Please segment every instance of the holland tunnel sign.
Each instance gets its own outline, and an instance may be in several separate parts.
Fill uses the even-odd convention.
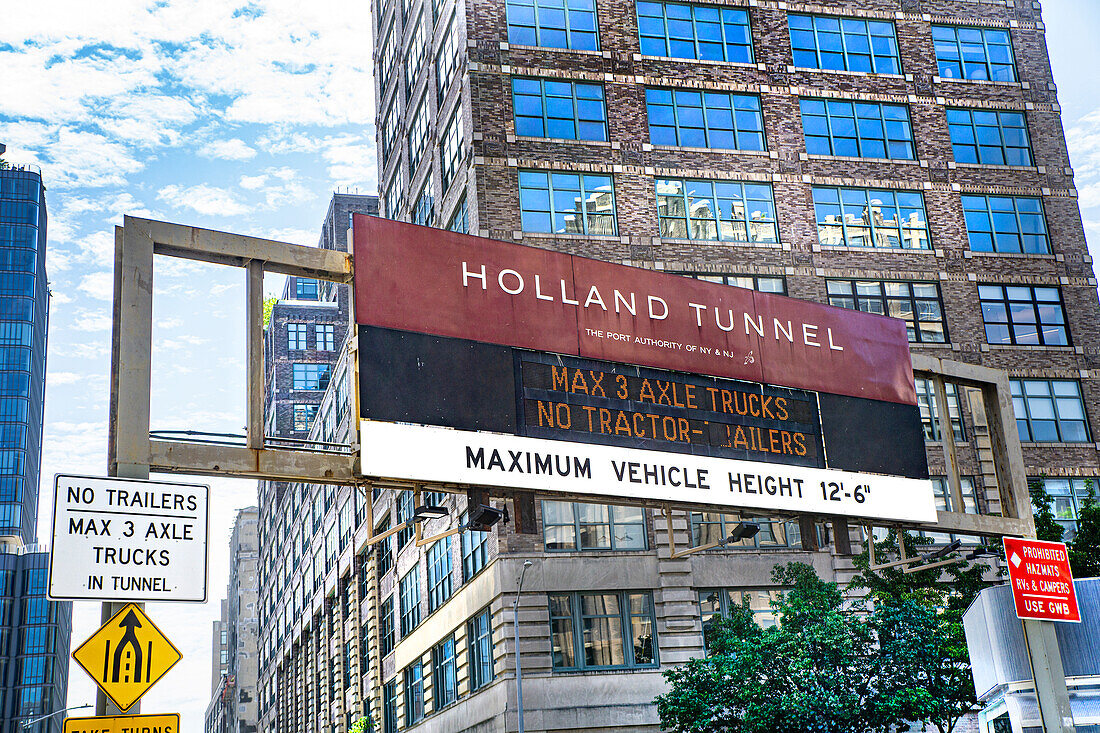
[[[936,521],[904,323],[899,320],[647,270],[356,214],[353,221],[363,475],[587,494],[604,499],[615,497],[921,522]]]

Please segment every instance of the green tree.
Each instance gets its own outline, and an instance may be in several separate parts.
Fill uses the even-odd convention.
[[[351,727],[349,733],[371,733],[374,728],[373,723],[369,716],[362,716],[355,721]]]
[[[1046,541],[1061,542],[1063,538],[1064,528],[1056,521],[1052,506],[1053,500],[1050,494],[1046,491],[1044,478],[1040,476],[1028,480],[1028,490],[1033,508],[1033,515],[1037,539]]]
[[[997,582],[1000,572],[980,562],[961,562],[937,568],[906,573],[899,567],[870,570],[867,550],[853,560],[860,573],[851,584],[853,589],[866,589],[873,607],[871,619],[880,643],[879,660],[883,689],[887,691],[882,704],[890,707],[882,712],[882,716],[898,715],[905,719],[925,721],[934,725],[942,733],[948,733],[961,717],[977,705],[962,622],[963,614],[981,589]],[[875,543],[876,559],[881,563],[898,556],[898,533],[893,533]],[[902,532],[899,540],[905,544],[907,557],[916,557],[932,544],[932,539]]]
[[[1100,577],[1100,503],[1096,500],[1093,482],[1089,479],[1085,481],[1088,494],[1079,512],[1077,532],[1073,540],[1068,547],[1069,558],[1074,578]]]
[[[263,326],[265,330],[268,328],[273,310],[274,305],[277,303],[278,299],[274,297],[270,297],[263,300]]]
[[[767,629],[758,628],[748,606],[733,609],[730,619],[716,621],[710,629],[711,655],[665,672],[670,690],[656,699],[662,728],[679,733],[763,733],[780,730],[792,733],[859,733],[885,730],[886,725],[874,718],[876,711],[869,702],[876,696],[873,664],[875,639],[870,626],[842,609],[843,597],[835,583],[824,583],[808,565],[794,563],[774,569],[775,583],[792,587],[776,608],[783,625]]]

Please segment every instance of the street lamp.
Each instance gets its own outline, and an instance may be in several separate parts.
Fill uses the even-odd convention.
[[[66,712],[70,710],[74,710],[93,707],[92,703],[66,708],[22,722],[22,727],[25,729],[29,728],[36,723]]]
[[[516,681],[518,719],[518,733],[524,733],[524,713],[522,693],[522,678],[518,616],[518,605],[525,575],[528,569],[533,563],[529,560],[525,560],[518,581],[516,594],[513,604],[513,616],[515,647]]]

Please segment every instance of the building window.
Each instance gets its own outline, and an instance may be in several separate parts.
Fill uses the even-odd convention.
[[[1076,380],[1047,380],[1011,379],[1010,384],[1020,441],[1028,442],[1088,442],[1089,438],[1080,386]]]
[[[381,603],[379,613],[379,626],[378,630],[379,636],[380,653],[383,657],[389,654],[393,649],[395,645],[394,598],[392,594]]]
[[[979,110],[948,108],[946,112],[955,161],[961,163],[993,165],[1032,166],[1032,161],[1029,140],[1024,113],[1015,111]]]
[[[318,406],[310,404],[295,404],[293,407],[293,429],[297,432],[308,432],[312,421],[317,412]]]
[[[722,181],[671,179],[656,179],[656,188],[660,236],[664,238],[763,243],[774,243],[778,241],[772,189],[770,185]]]
[[[718,273],[690,272],[670,272],[670,274],[677,274],[699,280],[770,293],[786,294],[786,288],[785,277],[781,276],[735,275],[729,275]]]
[[[644,512],[641,508],[555,501],[542,501],[542,512],[545,548],[549,551],[594,550],[644,550],[647,546]]]
[[[651,144],[658,145],[757,151],[766,150],[763,122],[759,96],[705,91],[658,89],[646,89],[646,99]]]
[[[1055,519],[1064,529],[1063,541],[1069,542],[1074,539],[1077,531],[1080,512],[1091,493],[1095,498],[1098,493],[1096,478],[1067,478],[1031,477],[1028,482],[1041,480],[1052,499],[1052,509]]]
[[[997,196],[963,195],[962,202],[965,215],[969,246],[971,251],[1046,254],[1051,252],[1041,200],[1037,198]]]
[[[391,26],[380,46],[382,50],[379,56],[380,61],[377,65],[379,81],[380,98],[384,98],[389,84],[393,77],[392,73],[399,68],[397,64],[397,44],[391,21]]]
[[[380,170],[384,170],[390,158],[390,154],[394,152],[399,128],[398,104],[396,100],[391,103],[389,108],[383,117],[382,126],[381,147],[382,161],[380,165]]]
[[[470,690],[480,689],[494,679],[492,635],[492,627],[490,610],[486,608],[467,622],[467,639],[469,658],[469,664]]]
[[[330,380],[331,364],[293,363],[293,390],[323,390],[327,388]]]
[[[657,666],[652,597],[648,592],[639,593],[623,592],[606,594],[586,593],[552,594],[549,598],[553,667],[557,670],[573,670]]]
[[[408,727],[422,720],[424,716],[423,675],[422,663],[418,661],[405,669],[403,674],[404,682],[405,725]]]
[[[923,198],[920,192],[822,187],[814,187],[812,191],[817,221],[819,244],[839,246],[917,249],[926,250],[930,248],[928,227]]]
[[[411,39],[404,56],[404,63],[406,79],[406,98],[410,98],[418,80],[425,58],[428,53],[430,42],[428,35],[428,21],[425,13],[421,12],[412,25]]]
[[[434,710],[438,711],[457,700],[457,677],[454,636],[451,635],[435,646],[432,650],[433,675],[432,682],[433,706]]]
[[[941,440],[938,405],[935,390],[931,380],[918,378],[915,382],[918,404],[926,441],[935,442]],[[955,384],[945,381],[945,391],[947,396],[949,417],[950,417],[955,442],[961,442],[965,440],[964,430],[961,415],[961,405],[957,388]]]
[[[460,540],[462,559],[463,582],[467,582],[471,579],[488,564],[488,532],[466,530],[460,534]],[[464,513],[461,518],[460,524],[465,525],[468,519],[468,514]]]
[[[316,348],[319,350],[333,351],[335,348],[335,329],[334,325],[317,325],[315,333],[316,341]]]
[[[421,226],[433,226],[434,222],[433,212],[434,213],[433,205],[434,201],[432,189],[432,179],[430,173],[426,178],[413,212],[412,223]]]
[[[411,117],[409,132],[409,165],[410,187],[413,178],[428,148],[430,128],[430,112],[425,95]]]
[[[827,289],[830,305],[899,318],[906,322],[909,341],[913,343],[947,343],[947,329],[938,284],[900,281],[865,281],[827,280]]]
[[[984,324],[988,343],[997,344],[1063,346],[1069,345],[1065,314],[1060,292],[1057,287],[1044,287],[1020,285],[990,285],[978,285]]]
[[[385,190],[385,194],[383,198],[385,216],[391,219],[397,219],[402,203],[402,199],[404,196],[404,181],[400,167],[394,171],[393,176]]]
[[[507,0],[506,7],[509,44],[596,51],[598,47],[595,0]]]
[[[397,532],[397,548],[399,552],[412,538],[415,532],[415,528],[411,524],[414,509],[413,504],[413,492],[409,490],[403,490],[398,492],[395,499],[396,507],[396,520],[397,524],[410,524]]]
[[[376,545],[378,549],[378,574],[380,577],[390,570],[393,566],[392,536],[390,536],[380,542]],[[390,530],[390,519],[388,514],[378,525],[375,531],[376,536]]]
[[[814,155],[911,160],[915,159],[913,139],[906,105],[883,104],[842,100],[802,99],[800,103],[803,128],[807,153]]]
[[[637,8],[641,54],[652,56],[745,63],[753,63],[753,58],[749,14],[747,10],[721,6],[680,4],[676,3],[637,2]]]
[[[399,590],[401,609],[400,629],[402,638],[409,634],[421,621],[419,571],[419,565],[414,565],[410,571],[399,582]]]
[[[442,103],[455,77],[459,63],[458,33],[456,27],[456,13],[452,13],[440,45],[440,49],[436,59],[438,103]]]
[[[607,141],[606,114],[603,85],[577,82],[522,78],[513,78],[512,83],[513,109],[516,135],[529,137]]]
[[[705,645],[709,648],[711,633],[714,621],[720,618],[730,618],[732,611],[740,606],[748,606],[752,613],[754,621],[763,628],[778,626],[781,620],[773,608],[783,599],[784,591],[779,589],[756,589],[710,588],[700,589],[697,593]]]
[[[894,26],[891,22],[829,16],[817,16],[788,14],[788,19],[794,66],[804,68],[890,74],[900,74],[900,61]]]
[[[522,231],[529,232],[583,234],[598,236],[612,236],[616,234],[614,193],[611,176],[535,171],[519,171]]]
[[[462,160],[462,143],[463,137],[462,106],[458,105],[443,134],[440,145],[441,165],[441,178],[442,192],[446,193],[451,183],[455,178]]]
[[[307,349],[307,324],[301,323],[287,323],[288,335],[288,350],[303,350]]]
[[[468,233],[469,226],[467,200],[464,194],[456,206],[446,227],[449,231],[461,233]]]
[[[313,279],[308,279],[297,277],[295,279],[295,299],[300,300],[318,300],[318,282]]]
[[[932,482],[935,502],[938,511],[960,511],[954,504],[949,485],[945,477],[929,477]],[[979,514],[979,509],[976,486],[973,477],[960,476],[960,488],[963,500],[962,512],[968,514]],[[946,544],[958,539],[965,544],[978,544],[981,540],[973,535],[958,535],[921,531],[918,535],[932,539],[934,544]]]
[[[950,79],[987,80],[1007,82],[1017,82],[1013,56],[1011,37],[1008,29],[960,27],[955,26],[933,25],[932,32],[939,76]]]
[[[741,549],[784,547],[799,547],[801,543],[801,535],[799,525],[797,521],[765,517],[746,518],[736,514],[725,514],[709,512],[690,512],[691,541],[693,548],[727,539],[734,528],[742,521],[752,522],[759,525],[759,531],[754,537],[728,543],[726,548]]]
[[[384,684],[383,691],[383,733],[397,733],[398,729],[397,718],[398,699],[397,682],[395,679]]]
[[[452,593],[452,584],[451,575],[452,567],[450,538],[447,537],[433,544],[427,554],[427,577],[429,597],[429,613],[433,612],[449,599]]]

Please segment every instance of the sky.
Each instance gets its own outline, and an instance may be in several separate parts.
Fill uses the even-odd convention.
[[[105,474],[113,228],[127,214],[314,245],[333,190],[373,193],[377,190],[369,3],[364,0],[258,0],[246,3],[223,0],[40,0],[5,4],[0,25],[0,142],[8,144],[7,161],[41,165],[49,209],[48,272],[52,291],[39,534],[48,543],[54,473]],[[158,258],[155,272],[152,428],[244,432],[243,271]],[[211,622],[217,618],[228,575],[228,540],[236,510],[256,502],[255,482],[228,479],[212,481],[208,604],[149,604],[148,612],[185,657],[142,701],[142,712],[181,712],[183,732],[201,731],[211,680]],[[1100,3],[1090,0],[1043,0],[1049,46],[1084,218],[1094,258],[1100,258],[1100,93],[1093,80],[1100,63]],[[73,648],[99,627],[99,604],[76,603],[73,622]],[[82,669],[70,666],[69,705],[94,702],[94,686]],[[264,288],[277,295],[282,281],[268,277]]]

